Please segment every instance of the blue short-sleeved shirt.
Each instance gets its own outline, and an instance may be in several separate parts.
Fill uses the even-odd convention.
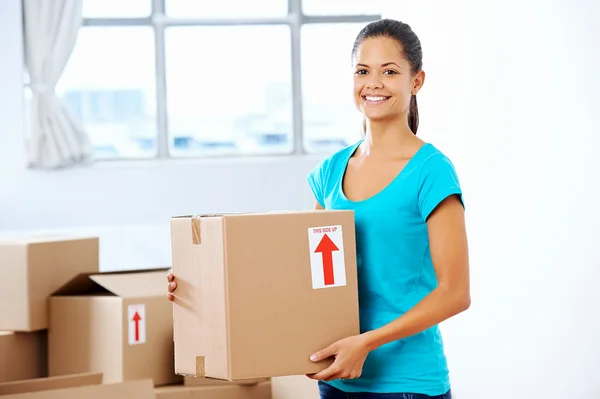
[[[394,320],[413,307],[436,287],[437,281],[431,259],[426,221],[429,215],[442,200],[456,193],[462,200],[462,192],[454,167],[448,158],[430,143],[424,144],[394,180],[379,193],[363,201],[351,201],[343,194],[342,181],[349,160],[363,140],[333,154],[320,162],[309,174],[308,181],[316,199],[324,209],[351,209],[355,213],[361,332],[373,330]],[[413,336],[384,345],[369,354],[363,368],[362,376],[357,379],[337,380],[328,383],[346,392],[407,392],[431,395],[441,395],[450,389],[449,374],[441,336],[437,325]]]

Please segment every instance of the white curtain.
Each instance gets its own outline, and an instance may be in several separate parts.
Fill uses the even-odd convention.
[[[23,0],[25,64],[30,78],[30,86],[32,94],[31,113],[31,135],[28,142],[29,164],[31,168],[48,169],[64,168],[91,161],[93,157],[93,149],[89,138],[79,120],[69,112],[55,92],[56,86],[70,57],[76,42],[78,31],[82,24],[82,0]]]

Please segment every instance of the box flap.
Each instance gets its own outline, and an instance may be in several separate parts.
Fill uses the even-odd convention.
[[[110,274],[97,274],[90,277],[95,283],[103,287],[107,290],[116,295],[125,298],[139,297],[160,296],[165,295],[167,282],[166,277],[166,270],[160,270],[158,271],[149,271],[128,273]]]
[[[122,297],[142,297],[162,295],[164,294],[166,283],[166,274],[169,268],[162,268],[158,269],[132,270],[131,271],[113,272],[80,274],[71,280],[54,293],[53,296],[68,296],[102,294],[110,294]]]
[[[66,375],[53,377],[32,379],[26,380],[7,382],[0,384],[0,395],[8,395],[49,390],[75,387],[88,385],[101,384],[103,380],[103,373],[83,373],[81,374]]]
[[[75,277],[62,286],[51,295],[56,296],[86,295],[92,294],[100,294],[107,293],[107,290],[90,279],[91,273],[80,273]]]

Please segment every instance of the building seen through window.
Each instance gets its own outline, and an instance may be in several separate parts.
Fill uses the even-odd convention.
[[[321,1],[303,0],[303,14],[297,12],[301,0],[264,0],[256,2],[198,2],[194,0],[172,0],[156,1],[153,9],[151,0],[109,1],[84,0],[84,25],[80,30],[76,46],[56,90],[71,111],[81,119],[100,159],[120,159],[218,156],[238,156],[330,152],[355,142],[360,136],[361,118],[352,101],[352,71],[350,53],[355,36],[367,22],[380,18],[377,2],[331,1],[325,6]]]

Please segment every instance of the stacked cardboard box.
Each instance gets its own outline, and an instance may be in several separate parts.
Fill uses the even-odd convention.
[[[0,371],[0,383],[12,381],[43,377],[47,376],[47,330],[49,323],[47,300],[51,294],[70,279],[80,273],[99,271],[99,246],[98,239],[94,237],[23,237],[5,238],[0,241],[0,281],[5,282],[0,292]]]
[[[115,274],[99,272],[99,239],[95,237],[24,237],[4,238],[0,244],[0,278],[8,284],[0,292],[0,368],[0,395],[27,394],[33,398],[68,397],[105,397],[112,393],[115,397],[154,398],[154,386],[182,380],[173,371],[173,352],[171,306],[164,298],[165,270]],[[140,328],[136,351],[128,348],[119,333],[127,330],[128,315],[122,314],[133,306],[137,311],[134,322]],[[145,316],[153,317],[153,321],[146,323]],[[92,378],[85,373],[96,372]]]
[[[121,383],[102,383],[102,373],[83,373],[83,374],[18,381],[0,384],[0,398],[5,399],[79,399],[83,398],[90,399],[122,398],[133,399],[154,399],[155,395],[152,381],[148,379],[132,381]]]

